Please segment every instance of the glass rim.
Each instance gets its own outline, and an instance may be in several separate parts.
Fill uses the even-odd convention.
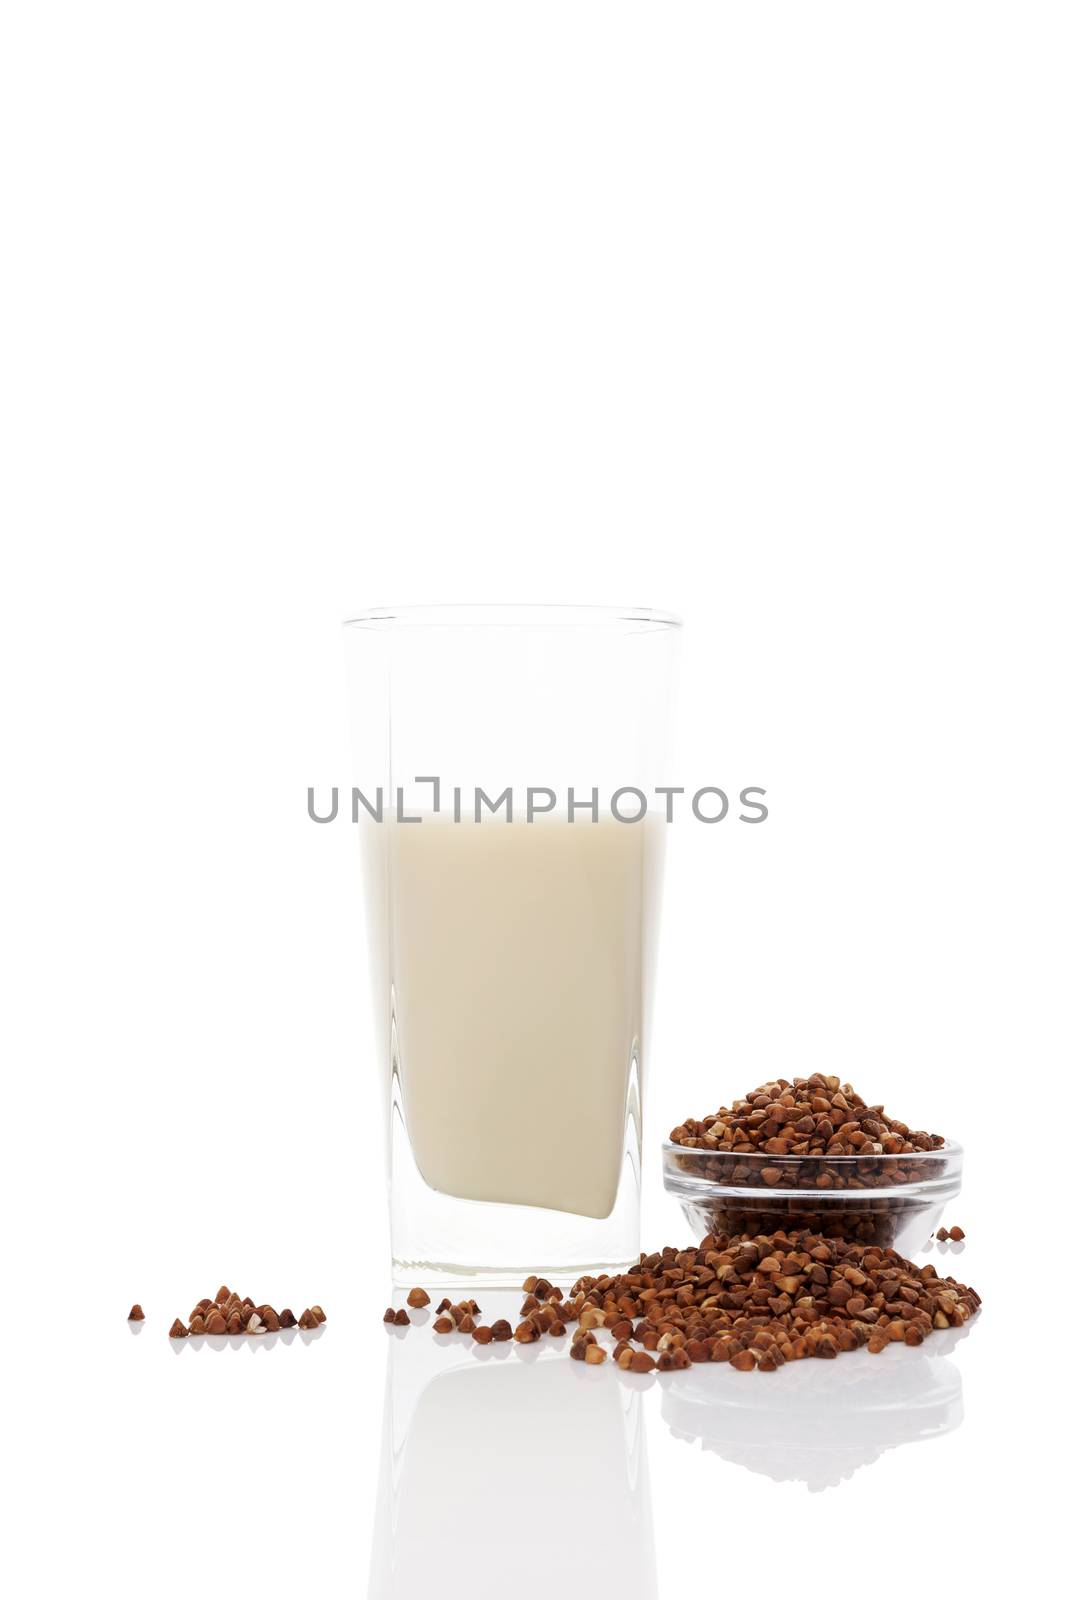
[[[652,628],[676,629],[683,627],[682,618],[676,613],[643,606],[620,607],[603,605],[564,604],[461,603],[457,604],[429,604],[367,608],[343,620],[344,628],[378,628],[424,626],[483,626],[602,627],[637,625]]]

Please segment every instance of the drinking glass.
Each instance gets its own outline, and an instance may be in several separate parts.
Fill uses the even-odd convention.
[[[393,1267],[396,1282],[515,1283],[535,1271],[557,1281],[629,1264],[638,1253],[642,1105],[669,785],[667,762],[678,618],[638,607],[432,606],[365,612],[344,625],[356,761],[350,806],[360,834],[373,999],[386,1107]]]

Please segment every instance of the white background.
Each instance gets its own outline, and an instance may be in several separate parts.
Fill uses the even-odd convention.
[[[4,1568],[17,1594],[188,1595],[212,1587],[368,1593],[386,1356],[387,1230],[353,829],[309,824],[305,786],[350,781],[339,621],[363,605],[455,599],[643,603],[680,610],[687,623],[679,738],[685,779],[769,789],[767,826],[677,827],[671,838],[647,1126],[646,1245],[684,1240],[684,1222],[659,1189],[655,1144],[663,1131],[774,1074],[822,1068],[966,1146],[963,1256],[943,1264],[980,1289],[987,1309],[950,1357],[956,1427],[931,1440],[892,1388],[874,1398],[914,1440],[872,1459],[894,1431],[872,1420],[866,1462],[821,1499],[670,1435],[664,1380],[652,1380],[614,1524],[615,1399],[589,1398],[590,1458],[568,1494],[544,1499],[573,1453],[574,1383],[617,1385],[616,1371],[574,1372],[558,1407],[513,1384],[514,1412],[455,1386],[430,1492],[393,1488],[389,1429],[375,1572],[417,1556],[424,1591],[478,1597],[612,1569],[617,1596],[747,1584],[822,1572],[875,1596],[990,1579],[1026,1586],[1059,1545],[1039,1464],[1062,1393],[1058,1289],[1037,1282],[1061,1248],[1051,1196],[1062,1081],[1062,819],[1065,27],[1062,6],[1031,4],[437,4],[41,3],[0,12],[3,797]],[[323,1302],[331,1322],[308,1347],[175,1352],[165,1327],[219,1281],[280,1303]],[[808,1404],[812,1448],[831,1447],[851,1402],[801,1386],[783,1440]],[[456,1359],[410,1333],[391,1394]],[[807,1377],[800,1369],[708,1391],[731,1403]],[[818,1384],[856,1382],[860,1354],[818,1369]],[[439,1528],[433,1484],[472,1489]],[[517,1542],[505,1566],[495,1539],[505,1505]],[[136,1340],[122,1319],[133,1298],[150,1314]]]

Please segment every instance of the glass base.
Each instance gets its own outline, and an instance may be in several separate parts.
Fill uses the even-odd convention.
[[[615,1262],[555,1263],[543,1261],[525,1261],[520,1264],[487,1267],[454,1263],[403,1260],[394,1258],[392,1263],[393,1281],[399,1287],[436,1285],[444,1289],[480,1286],[503,1289],[521,1288],[526,1279],[532,1275],[545,1278],[568,1293],[575,1282],[581,1277],[623,1273],[632,1266],[638,1254],[636,1250]]]
[[[615,1205],[606,1218],[595,1218],[538,1207],[461,1199],[429,1188],[416,1166],[398,1107],[392,1120],[390,1206],[393,1277],[398,1285],[427,1287],[430,1282],[446,1288],[480,1285],[504,1288],[518,1287],[531,1275],[544,1277],[567,1292],[582,1275],[625,1271],[639,1256],[640,1162],[637,1116],[629,1116]]]

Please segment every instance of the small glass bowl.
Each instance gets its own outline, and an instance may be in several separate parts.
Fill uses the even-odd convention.
[[[944,1208],[961,1190],[963,1147],[948,1140],[940,1149],[896,1155],[775,1156],[759,1151],[734,1154],[666,1143],[663,1147],[664,1184],[667,1192],[677,1197],[694,1232],[703,1237],[709,1234],[751,1234],[804,1229],[856,1243],[872,1243],[909,1257],[919,1250],[936,1228]]]

